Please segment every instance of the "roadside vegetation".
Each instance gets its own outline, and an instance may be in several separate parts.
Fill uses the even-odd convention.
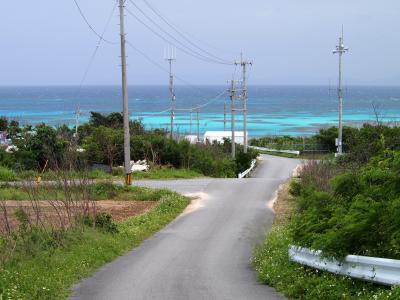
[[[342,259],[349,254],[361,255],[395,259],[400,259],[400,144],[397,140],[399,128],[389,128],[381,125],[373,126],[367,125],[362,128],[351,131],[355,135],[347,136],[346,154],[340,158],[309,162],[304,165],[300,179],[293,179],[288,193],[278,201],[278,217],[264,244],[255,251],[253,262],[261,281],[273,286],[290,298],[297,299],[400,299],[400,287],[389,288],[312,269],[289,261],[288,254],[288,245],[295,245],[322,251],[323,255],[328,258]],[[287,217],[279,218],[283,210]]]
[[[166,190],[154,190],[145,188],[116,186],[110,183],[98,183],[93,185],[84,180],[72,184],[61,180],[57,186],[28,186],[23,188],[7,187],[0,190],[0,299],[64,299],[69,295],[72,284],[89,275],[99,267],[123,254],[166,225],[182,212],[189,200],[177,194]],[[127,209],[117,212],[113,203],[123,204]],[[5,199],[19,198],[22,204],[16,205]],[[102,211],[103,198],[110,206],[107,211]],[[114,217],[118,217],[119,221],[114,221]]]
[[[348,153],[354,154],[356,160],[365,163],[372,153],[377,153],[377,142],[380,138],[382,134],[385,138],[385,142],[388,149],[397,149],[400,144],[400,127],[386,126],[377,122],[377,125],[365,124],[359,128],[344,126],[343,131],[343,141],[344,151]],[[313,158],[314,155],[320,155],[322,158],[326,153],[328,155],[336,152],[335,140],[338,135],[338,131],[337,127],[326,128],[320,129],[318,133],[314,135],[305,137],[281,136],[277,136],[263,137],[250,140],[250,145],[255,146],[280,150],[295,150],[300,151],[301,155],[305,158],[309,157]],[[270,153],[274,155],[286,155],[279,153]]]
[[[89,122],[80,126],[75,135],[75,129],[64,126],[56,128],[43,124],[22,127],[15,121],[9,122],[5,119],[0,119],[1,129],[6,132],[15,147],[7,151],[0,147],[0,181],[10,181],[34,178],[41,174],[42,180],[52,180],[60,169],[70,171],[70,177],[79,177],[83,171],[92,179],[107,179],[123,176],[120,167],[123,163],[123,119],[121,113],[113,113],[106,115],[92,112]],[[134,178],[164,179],[171,178],[191,178],[200,176],[221,177],[235,177],[250,166],[251,161],[257,156],[257,151],[251,151],[247,154],[243,153],[242,147],[238,145],[236,158],[232,159],[230,155],[230,144],[228,140],[223,143],[190,144],[186,139],[177,140],[168,138],[168,133],[163,130],[146,130],[139,120],[130,121],[131,143],[131,159],[135,161],[144,160],[149,164],[150,170],[147,175],[134,174]],[[73,152],[77,163],[71,167],[65,168],[64,163],[66,154]]]

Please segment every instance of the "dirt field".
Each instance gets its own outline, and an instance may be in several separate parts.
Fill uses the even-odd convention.
[[[103,201],[98,201],[82,204],[80,206],[76,204],[67,208],[68,205],[59,201],[39,201],[35,202],[25,201],[0,201],[0,233],[6,230],[7,223],[11,230],[13,230],[17,228],[19,224],[15,216],[15,212],[21,209],[25,211],[29,218],[29,222],[34,223],[41,223],[50,224],[54,226],[67,226],[78,212],[82,212],[84,208],[92,214],[95,212],[99,213],[103,212],[110,213],[117,222],[122,221],[130,217],[140,215],[147,212],[157,205],[157,201],[123,201],[105,200]]]

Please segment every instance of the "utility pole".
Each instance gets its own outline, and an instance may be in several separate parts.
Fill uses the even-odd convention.
[[[128,93],[127,83],[126,62],[126,52],[125,47],[126,39],[125,41],[124,16],[124,0],[119,0],[120,22],[120,28],[121,50],[121,57],[122,79],[122,87],[123,109],[123,119],[124,141],[124,158],[125,180],[125,185],[131,185],[132,181],[130,159],[131,159],[130,152],[130,143],[129,120]]]
[[[75,138],[77,141],[78,137],[78,130],[80,119],[81,112],[80,110],[80,106],[78,105],[76,113],[75,128]]]
[[[226,104],[226,99],[224,102],[224,133],[226,130],[226,120],[227,122],[226,117],[227,112],[226,109],[227,109]]]
[[[190,111],[190,134],[189,134],[191,137],[192,133],[192,115],[193,111],[191,109]]]
[[[339,72],[338,89],[339,111],[339,122],[337,146],[337,153],[338,155],[342,155],[343,151],[343,143],[342,145],[343,137],[343,123],[342,125],[343,119],[343,99],[342,78],[342,58],[343,54],[347,52],[349,49],[344,46],[343,30],[343,26],[342,28],[342,34],[340,38],[339,39],[339,44],[333,52],[333,54],[339,54]]]
[[[231,82],[231,86],[229,92],[230,92],[231,110],[231,155],[234,160],[235,158],[235,103],[234,105],[236,91],[235,88],[235,82],[233,79]]]
[[[200,129],[199,114],[199,109],[198,107],[196,112],[197,114],[197,143],[200,143]]]
[[[244,153],[247,153],[248,144],[247,129],[247,90],[246,73],[247,65],[252,65],[252,61],[247,61],[243,59],[243,53],[241,53],[240,61],[239,62],[235,62],[235,65],[239,65],[242,66],[242,88],[241,86],[242,91],[241,95],[241,99],[243,102],[243,119],[244,149]]]
[[[176,97],[174,87],[174,77],[172,73],[172,62],[176,60],[174,48],[167,48],[166,59],[169,64],[169,88],[171,104],[171,108],[170,127],[170,136],[171,140],[173,138],[174,126],[175,109],[175,105]]]

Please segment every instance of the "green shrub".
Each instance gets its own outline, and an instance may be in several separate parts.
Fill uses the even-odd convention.
[[[100,183],[97,183],[91,186],[91,192],[94,197],[98,199],[100,198],[102,199],[106,198],[107,199],[113,199],[117,194],[118,187],[116,187],[113,183],[109,182],[105,182]]]
[[[398,167],[400,158],[400,151],[387,151],[382,155],[375,157],[369,164],[355,172],[350,172],[339,175],[330,180],[330,188],[322,192],[320,187],[315,184],[319,172],[305,175],[295,190],[297,197],[295,214],[291,225],[293,240],[299,245],[322,250],[325,256],[333,256],[341,258],[348,254],[353,254],[400,259],[400,206],[399,202],[400,196],[400,171]]]
[[[292,180],[290,183],[289,192],[292,196],[300,196],[301,192],[301,190],[302,186],[300,182],[296,180]]]
[[[11,181],[15,181],[17,178],[16,174],[11,170],[5,167],[1,166],[0,167],[0,181],[7,181],[5,182]]]
[[[110,233],[117,233],[118,231],[118,229],[117,224],[114,223],[110,214],[106,213],[100,213],[95,216],[95,226],[100,229]]]

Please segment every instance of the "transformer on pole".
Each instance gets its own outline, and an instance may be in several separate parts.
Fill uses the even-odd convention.
[[[235,65],[239,65],[242,66],[242,88],[241,86],[242,92],[240,98],[243,102],[243,124],[244,144],[244,153],[247,153],[248,144],[247,129],[247,99],[248,101],[247,94],[247,81],[246,79],[247,65],[253,65],[252,61],[247,61],[243,59],[243,53],[241,53],[240,61],[236,62],[235,61]]]
[[[340,155],[343,153],[343,98],[342,77],[342,58],[343,54],[347,52],[349,49],[344,46],[343,27],[342,28],[342,34],[340,38],[339,39],[339,43],[335,50],[334,49],[333,54],[339,54],[339,71],[338,88],[337,93],[338,91],[339,108],[338,133],[338,137],[336,145],[337,145],[337,154]]]

